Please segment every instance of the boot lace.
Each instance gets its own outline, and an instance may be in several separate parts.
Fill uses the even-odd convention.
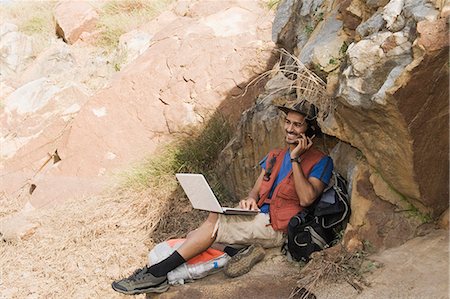
[[[142,279],[147,272],[148,271],[148,267],[146,265],[145,267],[137,269],[127,278],[127,280],[132,281],[134,281]]]

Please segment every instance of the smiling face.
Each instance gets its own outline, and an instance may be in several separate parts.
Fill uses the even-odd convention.
[[[297,112],[291,111],[289,111],[286,116],[285,120],[284,127],[286,134],[286,142],[290,145],[295,145],[298,143],[297,139],[301,138],[301,134],[306,132],[308,127],[308,125],[306,121],[305,116]]]

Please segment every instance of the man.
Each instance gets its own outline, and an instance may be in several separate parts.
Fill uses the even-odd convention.
[[[136,294],[150,292],[165,292],[168,288],[167,273],[209,248],[214,242],[223,244],[242,245],[251,245],[241,250],[228,246],[223,247],[224,251],[232,257],[224,269],[225,273],[232,278],[246,273],[258,262],[263,258],[265,253],[263,248],[278,247],[284,243],[288,223],[290,219],[304,208],[310,206],[321,194],[330,179],[333,166],[331,159],[312,147],[315,129],[312,123],[313,113],[310,105],[306,102],[277,107],[285,113],[284,125],[287,147],[282,150],[272,150],[260,163],[262,170],[247,198],[241,200],[239,204],[241,208],[250,209],[261,209],[257,216],[224,215],[211,212],[205,222],[197,229],[188,234],[186,240],[179,249],[166,259],[152,266],[139,269],[129,277],[112,283],[113,289],[124,294]]]

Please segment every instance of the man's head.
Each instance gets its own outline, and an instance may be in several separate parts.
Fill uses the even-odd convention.
[[[286,134],[286,142],[293,145],[298,143],[298,139],[304,134],[309,137],[315,134],[314,118],[316,114],[316,110],[315,106],[305,101],[297,103],[287,103],[283,105],[277,105],[277,108],[284,112],[285,116],[284,123],[284,127]]]
[[[309,124],[307,123],[305,115],[295,111],[291,110],[286,113],[284,124],[284,128],[286,133],[286,142],[289,144],[298,144],[298,139],[302,137],[302,134],[305,134],[308,128]]]

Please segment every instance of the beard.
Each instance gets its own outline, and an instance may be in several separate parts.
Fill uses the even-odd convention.
[[[286,143],[291,144],[298,144],[298,139],[302,136],[293,133],[289,134],[291,133],[286,132],[286,138],[285,136]]]

